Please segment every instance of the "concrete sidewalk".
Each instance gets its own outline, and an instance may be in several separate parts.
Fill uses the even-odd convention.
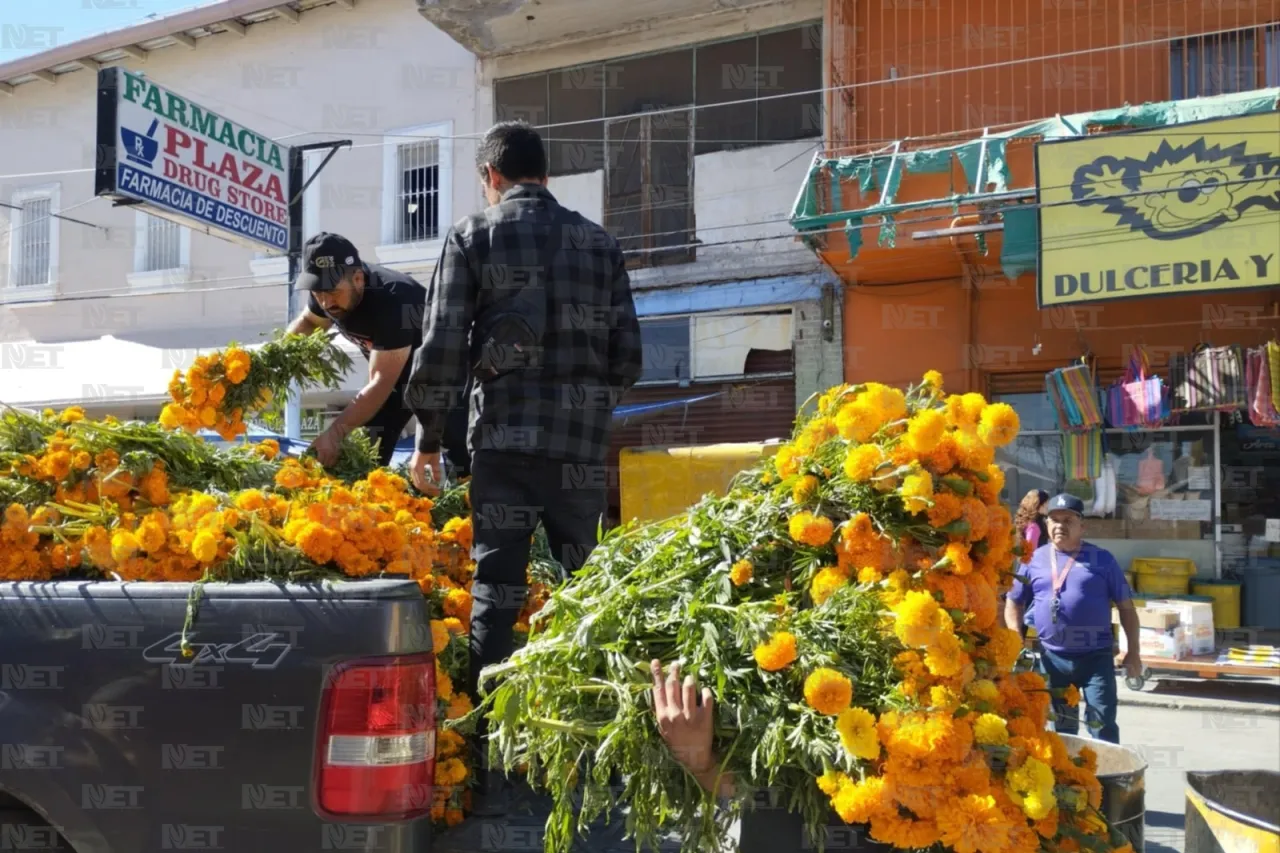
[[[1129,690],[1121,677],[1117,687],[1120,706],[1129,706],[1280,717],[1280,680],[1272,681],[1233,679],[1200,680],[1167,676],[1156,672],[1142,691]]]

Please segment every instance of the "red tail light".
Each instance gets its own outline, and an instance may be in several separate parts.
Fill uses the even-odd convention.
[[[435,762],[435,674],[432,654],[348,662],[335,668],[327,681],[322,701],[317,761],[317,809],[322,815],[340,818],[410,819],[430,812]]]

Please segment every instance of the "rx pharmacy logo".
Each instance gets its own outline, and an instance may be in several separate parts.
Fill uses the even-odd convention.
[[[158,141],[154,138],[158,125],[158,119],[153,119],[147,133],[143,135],[129,128],[121,127],[120,131],[126,152],[126,159],[150,169],[158,152]]]

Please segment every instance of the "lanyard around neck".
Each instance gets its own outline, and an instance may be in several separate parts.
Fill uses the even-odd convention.
[[[1059,574],[1057,556],[1058,550],[1055,545],[1051,545],[1050,556],[1052,585],[1054,597],[1058,595],[1063,585],[1068,574],[1076,561],[1076,557],[1079,553],[1080,548],[1077,548],[1076,553],[1068,556],[1068,560],[1061,574]]]

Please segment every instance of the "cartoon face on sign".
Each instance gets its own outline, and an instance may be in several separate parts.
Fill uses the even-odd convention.
[[[1265,139],[1251,140],[1227,146],[1212,144],[1202,137],[1184,145],[1174,145],[1162,138],[1158,147],[1143,159],[1105,155],[1077,168],[1072,180],[1072,198],[1080,203],[1100,206],[1117,218],[1117,222],[1156,240],[1177,240],[1204,233],[1239,218],[1254,206],[1280,212],[1280,155],[1271,152],[1249,153],[1246,148],[1266,143]]]

